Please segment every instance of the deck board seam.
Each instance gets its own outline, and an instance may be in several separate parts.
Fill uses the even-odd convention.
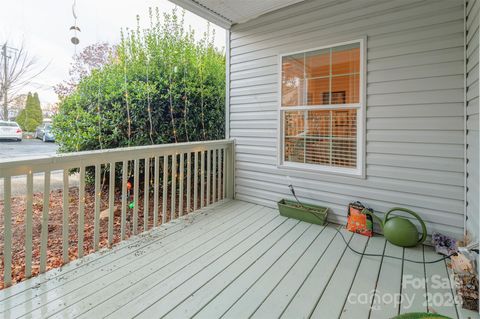
[[[397,311],[397,315],[400,315],[402,303],[403,301],[402,295],[403,285],[403,277],[404,267],[405,259],[404,261],[405,253],[405,248],[402,248],[402,264],[401,269],[400,286],[400,290],[399,297],[400,299]]]
[[[182,227],[184,222],[189,218],[202,217],[201,221],[209,218],[209,215],[204,214],[210,211],[209,209],[214,211],[221,208],[225,205],[230,206],[234,205],[239,201],[228,200],[223,203],[219,203],[218,205],[203,208],[195,212],[191,212],[195,215],[186,215],[180,220],[175,220],[165,224],[163,224],[149,232],[140,234],[126,241],[123,241],[111,249],[103,249],[91,255],[85,256],[82,260],[77,260],[67,264],[58,269],[54,269],[50,270],[55,273],[52,277],[44,278],[32,278],[32,280],[42,280],[33,286],[27,287],[22,287],[23,290],[17,291],[8,296],[0,296],[0,302],[13,298],[18,295],[30,290],[36,286],[41,285],[51,280],[62,277],[71,272],[76,271],[80,268],[101,260],[116,253],[121,250],[129,247],[132,243],[132,241],[139,241],[144,240],[146,236],[157,233],[159,234],[172,228],[174,229],[174,232],[168,234],[164,237],[158,238],[156,239],[164,239],[188,227]],[[46,271],[46,273],[39,276],[44,277],[50,273]],[[15,289],[16,285],[8,289]],[[175,228],[179,228],[176,231]]]
[[[213,247],[202,254],[184,266],[178,269],[174,272],[157,283],[156,286],[161,283],[167,280],[171,277],[182,271],[182,269],[188,266],[210,252],[217,248],[217,247],[223,243],[219,243],[219,244]],[[269,218],[266,214],[254,220],[250,224],[246,225],[242,228],[232,235],[232,237],[245,230],[255,223],[261,220],[266,217]],[[179,259],[180,258],[190,253],[199,247],[195,247],[163,266],[156,271],[158,271]],[[226,229],[212,238],[208,239],[205,243],[202,243],[202,245],[214,240],[219,236],[230,230],[232,228],[236,226],[232,224],[232,226]],[[266,225],[274,220],[277,216],[272,216],[272,218],[267,221],[262,226]],[[101,303],[94,306],[94,308],[106,302],[114,296],[112,296]],[[250,216],[258,213],[258,211],[253,211]],[[152,274],[150,273],[141,279],[142,280],[146,278]],[[106,316],[111,314],[116,311],[113,311]],[[148,291],[144,291],[142,294],[146,293]],[[150,290],[154,288],[152,287]]]
[[[429,311],[439,313],[452,318],[459,318],[454,300],[454,295],[451,289],[451,284],[447,269],[445,267],[445,260],[441,260],[441,261],[429,264],[426,264],[427,278],[432,280],[427,281],[427,286],[428,290],[427,292]],[[432,247],[424,246],[425,261],[430,262],[438,259],[438,254]],[[437,280],[438,278],[442,283],[440,286]],[[449,281],[445,287],[445,280]],[[441,297],[441,300],[436,298]]]
[[[262,209],[262,206],[258,205],[252,205],[247,209],[242,211],[241,214],[235,217],[239,217],[251,210],[254,211],[250,213],[255,214],[255,209]],[[145,247],[149,246],[155,243],[151,242],[131,252],[124,256],[122,256],[114,260],[115,261],[123,258],[128,255],[134,254],[136,250],[147,248]],[[193,239],[198,238],[203,236],[207,233],[209,233],[213,231],[225,223],[221,223],[205,233],[199,232],[198,236]],[[94,282],[90,281],[62,296],[63,297],[69,294],[79,290],[88,285]],[[234,209],[228,214],[221,216],[227,218],[230,214],[234,214],[238,209]],[[167,254],[172,253],[174,251],[169,251],[162,255],[157,257],[160,258]],[[13,309],[18,307],[22,304],[32,299],[26,301],[7,310]],[[95,271],[95,269],[81,275],[83,276],[87,275],[93,271]],[[121,267],[115,270],[122,269],[123,267],[127,267],[130,265],[126,264]],[[30,310],[30,312],[34,311],[42,307],[38,307]],[[47,304],[52,302],[55,300],[49,300]],[[243,208],[239,205],[238,210],[240,210]],[[47,293],[51,290],[49,290],[42,293],[42,294]],[[69,283],[71,281],[67,281],[65,284]],[[162,240],[166,238],[162,238],[158,240]],[[106,266],[102,266],[98,268],[105,267]],[[187,245],[187,242],[183,243]],[[60,288],[63,284],[59,286]],[[52,289],[57,289],[57,287]],[[37,298],[38,296],[33,297]],[[212,216],[214,215],[209,215]],[[186,228],[181,228],[184,229]]]
[[[209,261],[211,262],[209,264],[190,276],[173,288],[152,304],[152,305],[162,299],[166,296],[172,291],[176,289],[180,286],[182,285],[211,264],[223,256],[227,253],[228,253],[228,249],[226,252],[222,254],[213,261]],[[266,226],[275,220],[276,219],[281,217],[279,216],[272,216],[274,217],[262,225],[259,229],[260,229]],[[153,287],[148,290],[144,291],[138,296],[136,298],[146,293],[150,290],[151,290],[159,284],[165,280],[162,280],[162,281],[158,283]],[[271,231],[273,231],[282,225],[286,220],[284,220]],[[229,250],[241,244],[243,242],[240,242],[229,248]],[[228,241],[221,243],[218,244],[220,245],[225,243]],[[115,311],[109,314],[109,315],[113,314],[116,310]],[[270,234],[272,232],[269,232],[266,236]],[[142,310],[146,310],[148,308],[146,308]],[[140,313],[136,314],[139,315]]]
[[[282,223],[277,226],[271,231],[260,239],[260,240],[255,243],[239,256],[233,261],[222,269],[214,276],[209,280],[211,280],[212,279],[226,268],[236,261],[248,252],[253,248],[263,241],[263,239],[270,235],[273,232],[286,222],[289,219],[285,219]],[[137,316],[144,312],[166,296],[169,294],[165,294],[165,295],[158,299],[153,303],[149,306],[145,308],[139,313],[138,312]],[[229,252],[226,252],[219,257],[214,260],[205,267],[206,268],[223,256]],[[200,271],[194,274],[181,284],[182,285],[187,282],[190,278],[199,273],[201,270]],[[292,226],[285,234],[292,230],[298,223],[297,223],[293,225]],[[271,246],[275,245],[283,236],[282,236],[277,240]],[[181,285],[178,285],[178,286],[174,288],[175,289],[179,287]],[[240,243],[234,246],[234,247],[238,246]],[[268,250],[270,247],[266,249]],[[169,293],[173,290],[173,289],[172,289]]]
[[[310,248],[320,235],[325,229],[327,225],[325,225],[315,237],[302,253],[296,260],[289,268],[287,271],[274,286],[271,290],[258,306],[257,306],[249,317],[250,319],[264,303],[270,296],[272,293],[289,273],[292,269],[294,267]]]
[[[421,249],[419,246],[404,248],[404,252],[409,253],[408,258],[403,257],[404,264],[409,266],[408,272],[410,276],[416,276],[421,280],[421,284],[423,284],[423,288],[414,288],[412,284],[406,285],[405,286],[407,292],[409,287],[414,289],[413,296],[415,296],[415,290],[423,291],[423,295],[419,297],[423,300],[422,309],[417,310],[423,312],[428,312],[428,303],[426,297],[426,292],[427,286],[426,279],[425,264],[423,263],[425,259],[424,254],[424,247],[422,244]],[[407,259],[420,262],[422,265],[417,267],[421,268],[423,273],[416,273],[419,269],[413,270],[411,268],[419,264],[405,259]],[[400,313],[404,312],[405,313],[412,312],[408,308],[400,307]],[[416,252],[419,256],[421,253],[421,259],[420,256],[412,257],[411,254]],[[404,298],[406,302],[408,299],[408,297],[402,298],[402,305],[404,300]],[[402,274],[402,280],[404,275]],[[415,301],[418,298],[414,298]]]
[[[281,318],[286,310],[289,306],[293,300],[305,283],[312,273],[313,271],[316,267],[325,254],[332,243],[338,234],[334,233],[329,243],[326,247],[313,266],[303,280],[301,285],[297,288],[295,292],[290,299],[288,303],[287,303],[279,316],[279,318]]]
[[[144,245],[139,247],[138,248],[133,250],[129,253],[123,256],[118,257],[112,261],[116,261],[123,258],[141,249],[143,249],[153,244],[157,241],[160,240],[164,240],[171,236],[176,234],[180,231],[185,229],[186,228],[181,228],[173,233],[172,233],[165,237],[155,238],[155,241],[150,241]],[[84,274],[85,275],[102,267],[105,267],[105,265],[101,264],[99,265],[98,265],[93,269]],[[72,270],[73,271],[77,271],[82,268],[86,266],[86,264],[82,264],[82,265]],[[141,240],[136,240],[135,242],[131,242],[126,246],[128,247],[132,246],[136,241],[140,241]],[[49,290],[45,291],[42,292],[42,294],[47,292],[51,290],[50,288]],[[33,288],[30,288],[24,291],[25,292],[29,290]],[[62,284],[57,287],[54,288],[56,288],[60,287],[64,284]],[[203,222],[207,219],[202,219]],[[99,260],[101,259],[95,259],[95,261]],[[252,205],[253,208],[256,205]],[[208,216],[205,218],[209,218]]]
[[[450,277],[448,279],[450,290],[451,293],[453,298],[456,298],[456,294],[452,285],[452,281]],[[456,301],[455,303],[455,300],[453,300],[453,304],[454,304],[457,317],[458,318],[460,318],[460,314],[458,310],[458,306]],[[443,262],[447,275],[447,276],[451,276],[445,259]]]
[[[425,282],[424,280],[425,286],[425,301],[427,306],[425,307],[427,308],[425,312],[430,313],[430,308],[429,304],[430,304],[428,292],[427,274],[425,260],[425,245],[422,244],[422,251],[424,276],[423,275]]]
[[[337,261],[336,266],[335,266],[333,271],[331,272],[329,277],[322,290],[322,291],[315,304],[309,313],[308,317],[311,318],[321,299],[333,276],[337,268],[344,256],[347,249],[347,247],[346,245],[342,253]],[[349,237],[348,243],[349,244],[353,237],[353,235]]]
[[[0,314],[14,318],[21,316],[62,318],[68,316],[73,318],[106,317],[200,317],[204,318],[231,317],[283,317],[287,315],[311,317],[330,313],[329,317],[358,315],[365,318],[386,317],[376,310],[375,295],[385,288],[387,293],[399,294],[398,304],[390,306],[391,316],[415,309],[431,312],[439,311],[432,297],[437,291],[455,297],[455,288],[452,282],[439,290],[427,280],[435,274],[447,279],[451,273],[446,261],[435,266],[424,263],[435,258],[433,249],[425,244],[412,250],[396,246],[395,256],[401,257],[391,265],[387,256],[390,243],[386,240],[378,241],[346,232],[348,243],[364,253],[374,250],[379,256],[372,259],[351,252],[330,224],[322,228],[280,216],[277,210],[245,201],[228,200],[207,206],[169,223],[128,239],[106,253],[78,264],[69,263],[63,273],[58,272],[36,285],[34,277],[12,295],[0,294]],[[373,288],[373,298],[362,307],[350,305],[348,298],[350,294],[365,292]],[[455,310],[443,308],[451,318],[463,318],[467,313],[454,301]],[[424,280],[423,287],[410,288],[408,275]],[[424,261],[422,265],[413,263],[409,260]],[[369,275],[364,281],[362,273]]]
[[[254,205],[240,215],[236,216],[237,217],[241,216],[251,209],[249,217],[257,212],[255,209],[256,208],[260,210],[262,209],[262,206]],[[195,247],[190,250],[186,252],[182,255],[177,257],[165,265],[160,268],[161,269],[167,266],[178,259],[188,254],[195,249],[199,247]],[[74,303],[65,307],[57,312],[55,313],[59,313],[85,299],[89,297],[89,294],[83,298],[78,300]],[[229,230],[230,228],[235,227],[235,223],[232,226],[224,230],[220,233],[215,235],[211,238],[206,241],[207,242],[213,240],[218,236]],[[222,224],[221,224],[207,232],[208,233],[212,232],[219,228]],[[159,255],[154,261],[159,259],[165,257],[165,255]],[[204,236],[206,233],[201,233],[197,238]],[[188,244],[188,242],[182,242],[182,245],[178,246],[181,247],[185,245],[183,244]],[[87,285],[83,285],[85,286],[80,287],[74,291],[81,289]],[[249,227],[251,224],[245,225],[245,229]],[[166,253],[169,254],[175,252],[173,250]],[[151,275],[151,273],[150,273],[142,279],[143,279]],[[182,271],[179,268],[175,273]],[[106,299],[108,300],[115,296],[114,295]],[[126,267],[130,266],[127,263],[125,266]],[[96,304],[95,307],[103,303]],[[124,268],[122,267],[117,269]],[[227,216],[231,214],[225,215]],[[103,287],[106,288],[108,287]]]
[[[375,296],[377,292],[378,284],[380,279],[380,275],[382,270],[382,268],[385,254],[387,243],[386,239],[384,242],[384,246],[380,263],[379,268],[377,275],[376,282],[375,280],[374,295],[372,296]],[[372,311],[373,304],[374,302],[374,298],[372,298],[370,305],[368,316],[368,319],[370,319]]]
[[[232,280],[219,292],[214,296],[203,306],[192,316],[194,316],[210,303],[214,298],[220,294],[227,288],[232,284],[241,276],[247,271],[261,258],[269,251],[271,250],[273,246],[268,249],[259,256],[256,260],[243,270]],[[304,235],[307,230],[311,228],[309,225],[284,251],[278,258],[276,258],[274,262],[269,266],[266,269],[239,298],[237,301],[265,274],[272,266],[274,266],[279,259]],[[184,302],[188,297],[181,302],[169,311],[165,316]],[[209,280],[195,291],[194,293],[202,288],[212,280]],[[316,239],[320,233],[315,237]],[[224,270],[219,273],[224,271]]]
[[[287,247],[277,259],[253,282],[238,298],[222,315],[222,317],[244,296],[265,274],[292,246],[296,243],[311,226],[310,224],[292,243],[291,243],[289,247]],[[248,269],[256,263],[256,261],[255,261],[244,270],[235,278],[234,279],[229,285],[233,283],[236,280]],[[273,248],[273,246],[272,246],[263,253],[257,260],[259,259],[269,251],[269,250]],[[300,224],[299,222],[297,225]]]
[[[358,271],[363,260],[364,255],[362,254],[359,261],[358,262],[354,275],[350,284],[350,286],[346,295],[345,294],[345,299],[343,304],[341,308],[340,315],[341,317],[342,312],[344,309],[349,295],[351,291],[353,285],[355,281]],[[365,253],[366,250],[370,241],[370,237],[368,237],[367,241],[363,249],[362,253]]]

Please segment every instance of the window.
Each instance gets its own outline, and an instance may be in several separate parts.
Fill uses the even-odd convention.
[[[296,54],[285,55],[281,57],[281,104],[280,109],[281,117],[281,152],[279,160],[281,166],[285,166],[361,175],[362,171],[363,127],[363,91],[364,83],[363,39],[351,42]]]

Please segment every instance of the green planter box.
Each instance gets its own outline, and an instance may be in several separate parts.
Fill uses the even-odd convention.
[[[300,206],[296,201],[292,201],[283,199],[278,202],[278,207],[281,215],[287,217],[296,219],[315,224],[323,225],[326,223],[328,208],[315,205],[307,204],[303,204],[304,207]]]

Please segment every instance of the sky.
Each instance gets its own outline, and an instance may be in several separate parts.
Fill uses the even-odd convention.
[[[8,41],[8,46],[17,47],[23,43],[29,54],[37,59],[38,68],[48,65],[47,69],[24,91],[38,91],[42,104],[56,103],[57,99],[52,86],[68,78],[68,72],[76,47],[69,41],[73,34],[69,29],[74,23],[72,12],[73,0],[2,0],[0,15],[0,45]],[[128,27],[132,28],[136,27],[136,14],[140,15],[141,25],[148,26],[148,7],[158,7],[161,12],[169,12],[176,6],[167,0],[76,0],[77,25],[81,30],[78,36],[80,43],[76,49],[78,53],[86,46],[99,42],[117,43],[120,38],[120,29]],[[207,28],[207,21],[187,11],[185,15],[185,24],[191,26],[199,38]],[[221,49],[225,47],[225,31],[220,27],[212,25],[216,32],[215,45]]]

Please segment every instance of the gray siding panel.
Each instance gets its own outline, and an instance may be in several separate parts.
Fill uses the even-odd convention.
[[[457,144],[459,138],[463,138],[463,131],[455,131],[455,132],[443,130],[428,130],[430,131],[414,129],[407,130],[377,129],[369,129],[367,132],[367,141],[372,142],[395,142],[414,143]],[[463,163],[463,157],[461,159]]]
[[[332,209],[331,220],[344,223],[347,203],[359,199],[380,212],[399,205],[418,211],[427,220],[429,232],[440,231],[461,237],[463,233],[464,187],[464,45],[463,26],[464,7],[462,1],[438,0],[408,0],[402,1],[382,0],[346,1],[308,1],[272,13],[232,28],[231,46],[230,136],[236,139],[236,198],[274,207],[279,199],[289,196],[288,183],[293,180],[298,194],[304,201],[327,205]],[[367,36],[367,70],[366,179],[339,175],[314,173],[277,168],[278,86],[278,55]],[[478,107],[478,90],[472,90],[470,94]],[[469,61],[472,68],[478,68],[478,56]],[[470,48],[472,56],[479,49]]]
[[[368,64],[368,71],[370,72],[378,70],[383,70],[385,71],[405,67],[415,67],[438,63],[453,62],[461,60],[463,64],[463,45],[459,47],[435,51],[433,55],[432,52],[408,54],[403,56],[398,56],[374,60],[370,60]]]
[[[468,2],[467,11],[467,79],[466,78],[467,87],[467,134],[466,141],[468,145],[467,152],[467,203],[467,218],[466,225],[467,231],[471,239],[478,242],[479,236],[480,210],[479,199],[480,195],[479,182],[479,169],[480,165],[479,160],[479,145],[480,141],[479,134],[479,105],[478,101],[479,95],[479,21],[480,1],[474,0]]]

